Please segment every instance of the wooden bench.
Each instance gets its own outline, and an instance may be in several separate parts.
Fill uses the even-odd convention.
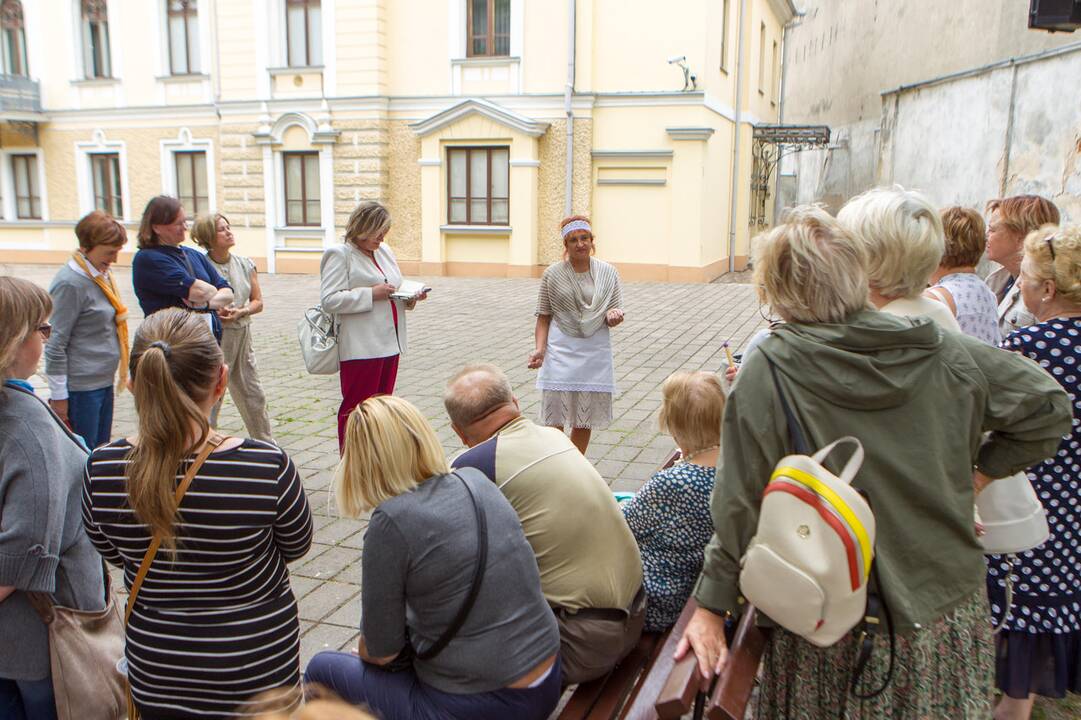
[[[677,663],[673,657],[683,632],[698,606],[692,597],[687,603],[673,628],[664,633],[644,633],[635,648],[607,675],[578,685],[556,720],[675,720],[693,711],[695,718],[705,717],[711,720],[743,720],[743,713],[753,689],[758,660],[766,638],[754,625],[754,608],[743,614],[731,645],[741,642],[751,651],[733,659],[728,668],[714,684],[709,694],[701,692],[696,658],[692,652]],[[674,450],[661,468],[671,467],[680,456]]]

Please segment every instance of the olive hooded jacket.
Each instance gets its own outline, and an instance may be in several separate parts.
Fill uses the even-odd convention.
[[[853,485],[867,494],[876,517],[878,574],[898,632],[931,623],[984,587],[985,565],[974,527],[973,468],[995,478],[1008,476],[1053,455],[1073,418],[1068,397],[1055,380],[1027,358],[939,328],[925,317],[904,318],[866,309],[837,324],[786,324],[779,327],[749,355],[726,405],[722,428],[722,450],[711,506],[716,533],[706,551],[704,567],[694,594],[699,604],[714,610],[739,612],[738,576],[741,558],[757,528],[761,495],[777,462],[790,452],[786,422],[766,358],[777,367],[780,383],[813,450],[848,434],[861,440],[866,457]]]

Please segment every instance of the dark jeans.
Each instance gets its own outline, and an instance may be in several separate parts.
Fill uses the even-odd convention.
[[[68,416],[73,432],[83,437],[88,447],[93,449],[110,441],[113,416],[114,394],[112,385],[101,389],[86,391],[69,391],[68,406]]]
[[[51,677],[41,680],[29,681],[0,678],[0,717],[4,720],[57,720],[55,701]]]
[[[310,661],[305,672],[305,682],[323,685],[354,705],[366,705],[380,720],[545,720],[555,708],[561,695],[561,672],[558,656],[547,678],[538,687],[514,689],[507,688],[475,694],[454,694],[443,692],[421,682],[412,671],[391,673],[364,663],[353,653],[321,652]]]

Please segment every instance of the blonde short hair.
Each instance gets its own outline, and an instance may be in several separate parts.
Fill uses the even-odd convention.
[[[228,218],[220,213],[211,213],[213,214],[201,215],[196,219],[190,231],[191,239],[196,243],[208,251],[212,249],[213,243],[217,235],[217,223],[219,219],[223,220],[230,225]]]
[[[1061,227],[1047,225],[1029,234],[1024,241],[1024,258],[1029,261],[1028,267],[1037,279],[1041,281],[1051,280],[1055,286],[1057,294],[1062,295],[1068,302],[1081,304],[1081,224]],[[1052,246],[1054,253],[1052,258]]]
[[[336,473],[335,484],[338,506],[344,516],[357,517],[387,500],[410,491],[432,476],[449,473],[449,469],[442,447],[432,427],[416,407],[404,399],[389,395],[378,395],[367,399],[351,412],[345,432],[343,454]]]
[[[681,447],[691,452],[698,451],[717,445],[720,441],[721,421],[725,404],[725,395],[719,379],[715,373],[699,371],[695,372],[677,372],[667,378],[661,386],[662,404],[659,416],[660,431],[669,433]]]
[[[391,220],[389,212],[381,203],[374,201],[366,201],[358,205],[348,218],[344,238],[346,242],[355,244],[359,240],[375,236],[388,231],[391,225]]]
[[[851,314],[868,306],[868,287],[864,246],[821,206],[797,206],[789,211],[782,224],[755,239],[753,248],[754,266],[753,278],[761,300],[786,317],[797,322],[841,322]]]
[[[931,276],[939,266],[945,250],[944,232],[939,212],[922,193],[895,186],[890,188],[874,188],[852,199],[838,213],[837,220],[866,245],[868,278],[871,287],[887,298],[917,296],[925,290]]]

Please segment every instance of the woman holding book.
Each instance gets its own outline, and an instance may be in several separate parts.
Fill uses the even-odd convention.
[[[377,394],[393,394],[400,355],[407,349],[405,310],[412,310],[417,301],[426,299],[426,292],[421,292],[409,301],[391,297],[402,284],[402,276],[393,251],[383,242],[391,224],[389,212],[379,202],[365,201],[355,209],[348,220],[343,244],[329,249],[323,254],[320,270],[322,310],[337,316],[341,391],[343,398],[338,414],[338,436],[341,449],[346,421],[351,411],[367,398]]]
[[[593,428],[606,427],[612,418],[612,401],[615,390],[613,360],[609,330],[623,322],[621,282],[617,270],[611,265],[592,257],[595,252],[594,238],[588,218],[578,215],[565,218],[561,224],[565,260],[548,266],[542,277],[536,311],[535,348],[528,361],[528,368],[540,369],[537,386],[542,392],[541,423],[562,430],[569,425],[573,444],[585,454]]]

